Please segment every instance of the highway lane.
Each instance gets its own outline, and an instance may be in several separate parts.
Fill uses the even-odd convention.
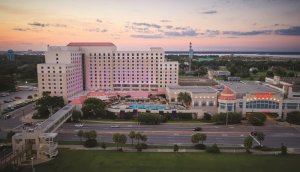
[[[171,145],[175,144],[184,145],[192,145],[190,140],[192,134],[197,132],[192,131],[195,127],[199,127],[199,124],[173,124],[151,125],[142,125],[141,124],[139,128],[136,124],[101,124],[89,123],[85,124],[83,128],[74,127],[74,124],[65,123],[58,131],[59,134],[57,138],[59,140],[79,140],[76,134],[78,130],[96,130],[98,134],[98,140],[106,142],[112,142],[112,135],[115,133],[122,133],[127,134],[131,131],[140,131],[148,136],[147,144],[167,144]],[[286,126],[272,125],[268,126],[258,127],[239,125],[232,125],[228,126],[218,125],[219,126],[211,125],[201,125],[203,131],[200,131],[207,134],[206,144],[212,144],[216,143],[222,146],[241,146],[243,143],[245,137],[254,129],[257,131],[261,131],[266,134],[266,138],[263,144],[268,146],[275,147],[279,147],[283,143],[289,147],[300,148],[300,131],[292,127]]]

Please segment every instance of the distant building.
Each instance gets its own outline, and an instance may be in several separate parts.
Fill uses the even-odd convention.
[[[7,51],[7,60],[10,61],[15,61],[15,55],[13,50],[11,49]]]
[[[209,79],[213,79],[215,77],[227,77],[231,75],[231,74],[229,71],[225,71],[221,70],[217,71],[212,70],[208,70],[208,75]]]

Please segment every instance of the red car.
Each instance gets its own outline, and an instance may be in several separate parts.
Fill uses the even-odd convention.
[[[15,99],[23,99],[20,97],[16,96]]]

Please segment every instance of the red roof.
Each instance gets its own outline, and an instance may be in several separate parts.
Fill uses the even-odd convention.
[[[232,90],[231,91],[228,87],[224,87],[226,88],[221,92],[221,94],[218,99],[223,100],[236,100],[236,97]]]
[[[72,42],[67,45],[68,46],[115,46],[113,43],[109,42]]]

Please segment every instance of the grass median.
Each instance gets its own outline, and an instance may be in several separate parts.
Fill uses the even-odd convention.
[[[36,171],[51,172],[78,172],[87,171],[91,172],[96,171],[107,172],[121,171],[126,172],[141,171],[145,172],[150,171],[164,171],[168,172],[187,171],[234,171],[253,172],[264,171],[262,172],[270,171],[274,172],[279,171],[297,171],[300,167],[299,160],[300,156],[298,155],[276,156],[240,154],[219,154],[197,153],[128,153],[112,151],[93,151],[75,150],[61,149],[58,157],[49,162],[35,166]],[[25,168],[21,171],[31,171],[30,167]]]

